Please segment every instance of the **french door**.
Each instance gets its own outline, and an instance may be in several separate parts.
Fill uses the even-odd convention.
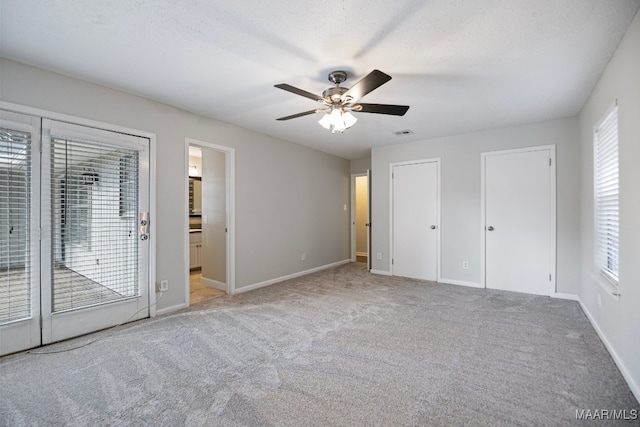
[[[23,120],[3,120],[0,144],[0,229],[0,249],[0,355],[84,334],[149,315],[148,274],[149,246],[147,230],[149,203],[149,140],[144,138],[43,119],[21,117]],[[9,119],[21,119],[15,115],[3,113]]]

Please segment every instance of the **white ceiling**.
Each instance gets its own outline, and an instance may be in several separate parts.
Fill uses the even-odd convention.
[[[326,0],[100,0],[0,0],[0,56],[115,88],[349,159],[366,158],[373,147],[577,115],[640,5],[640,0]],[[272,87],[281,82],[318,94],[331,85],[325,77],[336,68],[348,71],[350,78],[343,86],[349,87],[375,68],[392,75],[393,79],[364,98],[363,102],[411,105],[405,117],[360,113],[358,123],[342,134],[332,134],[317,124],[320,113],[282,122],[276,118],[316,108],[314,101]],[[413,135],[397,136],[392,132],[411,128]]]

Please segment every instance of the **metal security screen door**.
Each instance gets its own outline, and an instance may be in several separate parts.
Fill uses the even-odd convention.
[[[38,266],[39,262],[38,253],[38,216],[33,214],[38,208],[39,163],[36,148],[40,139],[38,120],[27,116],[4,112],[0,112],[0,355],[40,345],[40,328],[39,324],[40,296]]]
[[[43,134],[42,259],[42,310],[43,323],[42,338],[44,344],[60,340],[149,315],[148,292],[148,235],[140,227],[140,217],[149,210],[148,139],[45,120],[43,120]]]

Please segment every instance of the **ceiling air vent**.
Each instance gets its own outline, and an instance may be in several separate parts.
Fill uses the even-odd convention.
[[[411,135],[415,133],[412,130],[408,129],[403,129],[405,130],[401,130],[394,132],[395,135],[400,136]]]

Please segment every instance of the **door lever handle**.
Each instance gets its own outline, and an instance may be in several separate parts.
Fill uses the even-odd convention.
[[[433,230],[437,228],[436,227],[435,225],[431,225],[431,227],[429,227]]]
[[[488,231],[493,231],[494,229],[494,227],[492,226],[490,226],[488,227],[487,228]]]

